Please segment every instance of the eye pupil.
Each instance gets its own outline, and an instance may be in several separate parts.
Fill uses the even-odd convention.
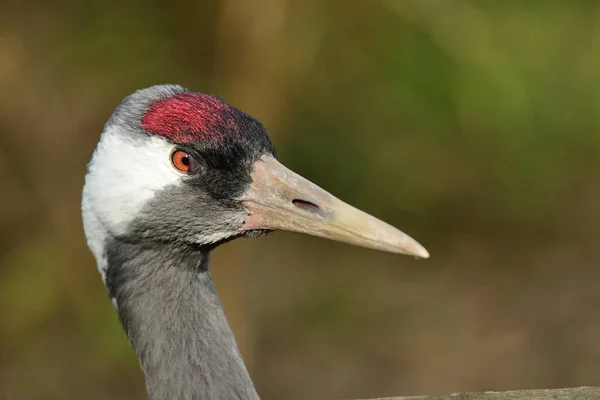
[[[184,166],[188,166],[190,165],[190,161],[188,156],[183,156],[181,159],[182,164],[186,165]]]

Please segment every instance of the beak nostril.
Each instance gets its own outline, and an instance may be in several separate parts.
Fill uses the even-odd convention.
[[[309,201],[299,199],[295,199],[291,201],[295,206],[303,210],[313,213],[320,214],[321,212],[320,207],[315,204]]]

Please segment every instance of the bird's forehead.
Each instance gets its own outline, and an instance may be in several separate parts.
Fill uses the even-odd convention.
[[[219,141],[229,138],[234,138],[242,134],[246,117],[243,113],[217,98],[206,94],[194,92],[184,92],[168,98],[160,100],[151,105],[141,120],[141,125],[148,133],[160,136],[174,143],[192,143],[200,141]]]

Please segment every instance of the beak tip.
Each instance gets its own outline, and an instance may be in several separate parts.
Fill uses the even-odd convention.
[[[430,258],[430,254],[429,253],[425,248],[421,246],[421,247],[415,254],[417,258],[426,259]]]
[[[411,240],[412,242],[410,246],[407,250],[406,253],[415,257],[415,258],[422,259],[428,259],[430,256],[429,252],[420,244],[417,242],[413,240]]]

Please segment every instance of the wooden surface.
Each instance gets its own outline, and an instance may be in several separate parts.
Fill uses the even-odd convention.
[[[499,392],[459,393],[438,397],[422,396],[394,397],[374,399],[369,400],[521,400],[519,399],[528,400],[600,400],[600,387],[579,387],[577,388],[553,389],[519,390]]]

